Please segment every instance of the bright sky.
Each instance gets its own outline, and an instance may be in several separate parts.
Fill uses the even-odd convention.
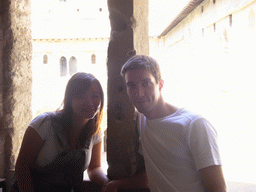
[[[81,38],[85,36],[97,37],[101,36],[106,37],[110,34],[109,14],[106,0],[96,0],[92,1],[76,0],[66,0],[66,2],[59,0],[47,0],[41,1],[31,0],[32,14],[32,32],[33,38]],[[186,4],[191,0],[149,0],[149,30],[150,36],[156,36],[160,34],[181,11]]]

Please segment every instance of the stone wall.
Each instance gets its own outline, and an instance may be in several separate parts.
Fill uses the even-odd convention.
[[[3,35],[1,37],[3,40],[0,48],[2,48],[1,66],[1,82],[2,84],[0,92],[2,96],[2,107],[0,127],[1,145],[1,150],[4,151],[4,160],[1,153],[1,165],[4,163],[4,169],[1,168],[1,176],[7,177],[7,182],[9,183],[14,171],[15,162],[25,130],[28,124],[31,120],[31,91],[32,75],[31,70],[32,48],[31,40],[30,19],[30,1],[26,0],[7,0],[2,2],[1,12],[2,24],[0,29]]]

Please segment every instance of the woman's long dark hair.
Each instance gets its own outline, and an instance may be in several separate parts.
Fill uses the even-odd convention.
[[[91,74],[87,73],[80,72],[75,74],[70,78],[70,79],[67,84],[63,103],[63,109],[57,111],[57,115],[60,119],[60,122],[62,126],[68,137],[68,140],[70,140],[69,135],[70,137],[69,131],[71,130],[72,124],[73,119],[71,118],[73,117],[72,100],[85,93],[90,87],[93,82],[96,82],[99,88],[100,92],[101,104],[99,112],[97,113],[93,119],[90,119],[81,132],[79,138],[78,143],[80,146],[84,146],[86,141],[86,140],[100,131],[100,125],[102,120],[104,101],[104,95],[102,87],[100,83],[96,78],[96,77]]]

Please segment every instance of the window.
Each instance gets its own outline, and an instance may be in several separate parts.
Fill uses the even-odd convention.
[[[95,54],[92,54],[91,57],[91,62],[92,64],[96,64],[96,58]]]
[[[77,72],[77,59],[73,56],[72,56],[69,61],[69,74],[72,75]]]
[[[233,20],[232,19],[232,15],[233,14],[229,15],[229,24],[231,28],[232,26]]]
[[[49,56],[45,55],[43,57],[43,64],[47,64],[48,62],[48,57]]]
[[[60,76],[66,76],[67,74],[67,62],[65,57],[61,57],[60,62]]]

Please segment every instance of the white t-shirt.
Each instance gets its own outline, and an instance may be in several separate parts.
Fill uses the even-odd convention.
[[[36,163],[37,165],[42,167],[51,163],[54,158],[63,150],[60,145],[51,124],[51,119],[46,117],[50,117],[48,113],[43,113],[32,120],[32,122],[28,125],[33,128],[34,128],[44,141],[44,143],[42,147],[37,156]],[[89,165],[91,158],[92,149],[94,145],[99,143],[102,139],[103,135],[100,131],[99,133],[93,136],[92,137],[89,149],[85,149],[86,155],[85,165],[84,170],[86,170]]]
[[[199,116],[193,114],[183,109],[182,109],[169,116],[157,119],[149,120],[142,114],[139,114],[138,119],[138,126],[140,134],[140,149],[145,161],[146,170],[148,177],[150,189],[153,192],[202,192],[204,189],[199,174],[198,170],[213,165],[220,165],[221,163],[217,142],[217,134],[215,130],[207,120]]]

